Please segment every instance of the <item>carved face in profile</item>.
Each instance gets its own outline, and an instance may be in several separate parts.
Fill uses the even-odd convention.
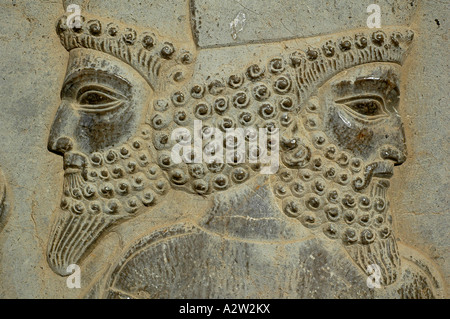
[[[390,236],[390,217],[387,212],[386,190],[389,186],[388,180],[393,174],[393,166],[402,164],[406,158],[405,140],[402,121],[398,112],[400,98],[399,79],[400,66],[388,63],[369,63],[344,70],[333,76],[311,94],[303,105],[298,120],[298,125],[287,131],[281,145],[284,147],[283,161],[287,169],[282,170],[274,183],[274,190],[286,215],[300,220],[306,227],[313,228],[321,227],[327,236],[334,239],[341,238],[346,244],[363,243],[372,243],[380,230],[383,238]]]
[[[280,127],[282,169],[272,180],[277,201],[285,215],[299,219],[307,228],[321,226],[329,238],[340,238],[346,243],[371,243],[379,236],[389,237],[390,229],[385,229],[386,209],[384,194],[387,182],[368,187],[373,178],[389,178],[393,172],[393,165],[405,161],[404,135],[401,120],[397,111],[399,103],[399,66],[393,63],[375,63],[399,60],[403,52],[399,45],[398,34],[374,36],[371,43],[355,41],[355,46],[347,40],[331,51],[324,46],[324,57],[307,51],[305,56],[286,56],[286,51],[273,60],[268,57],[265,66],[251,66],[236,75],[229,75],[220,80],[199,85],[179,76],[171,67],[192,63],[192,57],[181,50],[177,58],[177,49],[164,42],[154,55],[154,45],[146,32],[141,35],[127,29],[121,38],[117,33],[101,34],[100,21],[87,22],[88,28],[79,30],[58,29],[63,42],[70,51],[67,73],[61,91],[61,104],[57,111],[48,141],[48,150],[64,156],[64,187],[60,213],[53,228],[48,250],[48,261],[55,272],[65,275],[67,265],[77,262],[106,229],[120,220],[131,218],[141,207],[155,204],[155,199],[167,192],[168,186],[203,195],[219,192],[249,180],[259,171],[247,164],[219,166],[174,164],[165,156],[171,145],[168,141],[172,129],[181,126],[189,127],[193,119],[202,119],[205,125]],[[155,84],[158,77],[175,81],[165,90]],[[164,61],[172,65],[162,71],[157,61]]]
[[[153,202],[155,194],[144,189],[144,180],[147,180],[141,171],[148,169],[149,155],[142,139],[137,140],[136,136],[146,135],[140,131],[152,93],[148,84],[138,72],[125,63],[104,53],[85,49],[71,50],[67,72],[61,91],[61,103],[58,109],[49,135],[48,146],[49,150],[64,157],[64,172],[63,194],[61,202],[61,212],[54,226],[50,243],[48,259],[55,272],[65,275],[69,260],[78,260],[86,248],[84,236],[96,239],[100,233],[116,220],[131,217],[140,205],[149,205]],[[59,246],[61,242],[75,227],[87,227],[85,233],[80,232],[65,248]],[[164,183],[157,190],[163,193]],[[152,171],[152,176],[157,177],[156,171]],[[137,199],[136,193],[143,195]]]
[[[145,111],[150,99],[151,91],[146,81],[130,66],[106,54],[92,50],[80,49],[71,51],[66,75],[61,92],[61,103],[59,107],[49,136],[48,145],[49,150],[64,156],[65,168],[84,169],[88,157],[93,153],[105,151],[122,145],[133,136],[137,135],[137,131],[143,121]]]
[[[133,137],[137,136],[144,119],[151,97],[151,91],[145,81],[135,70],[124,63],[102,53],[91,50],[71,50],[69,65],[61,93],[62,102],[58,109],[50,134],[48,142],[48,150],[64,156],[64,167],[70,171],[79,170],[86,180],[88,173],[85,169],[89,158],[96,152],[106,152],[112,148],[118,148]],[[405,159],[405,144],[402,123],[397,110],[399,104],[398,67],[393,65],[382,65],[378,64],[368,65],[347,70],[330,80],[320,88],[318,95],[310,99],[310,109],[313,116],[305,120],[315,124],[314,113],[323,119],[323,124],[315,129],[324,133],[332,143],[369,163],[381,159],[391,160],[392,163],[401,164]],[[392,167],[386,162],[384,166],[377,169],[376,174],[389,177],[392,173]]]
[[[324,132],[329,138],[331,142],[352,153],[352,156],[359,157],[365,162],[372,162],[378,159],[390,160],[396,164],[401,164],[405,159],[405,142],[402,122],[398,112],[400,92],[399,87],[399,66],[378,63],[354,68],[343,72],[326,83],[320,90],[318,101],[319,105],[324,105]],[[392,174],[391,168],[387,165],[384,172],[380,170],[378,174],[387,176]]]

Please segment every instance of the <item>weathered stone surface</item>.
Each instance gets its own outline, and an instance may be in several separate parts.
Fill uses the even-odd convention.
[[[368,29],[366,5],[356,1],[226,1],[92,0],[55,3],[18,1],[1,4],[2,48],[0,90],[4,103],[1,119],[0,197],[0,296],[6,298],[446,298],[449,279],[448,186],[447,72],[443,72],[442,61],[448,61],[446,4],[428,1],[380,2],[382,28]],[[81,267],[81,289],[70,288],[65,284],[73,263]],[[191,146],[191,142],[205,151],[199,162],[197,153],[184,153],[178,163],[171,150]],[[81,24],[73,26],[69,10],[74,3],[81,7]],[[367,284],[375,268],[380,287]],[[231,151],[221,156],[222,148]]]
[[[1,170],[0,171],[0,220],[2,220],[6,219],[6,212],[8,208],[8,206],[6,198],[6,183],[5,179]]]

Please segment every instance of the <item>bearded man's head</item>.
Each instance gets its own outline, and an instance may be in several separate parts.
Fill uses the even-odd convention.
[[[326,41],[315,39],[285,41],[279,52],[229,74],[201,74],[202,81],[192,80],[199,51],[189,40],[171,39],[149,29],[132,27],[111,21],[83,15],[81,26],[69,27],[66,16],[57,23],[57,31],[63,45],[70,53],[67,71],[61,93],[61,101],[49,136],[48,149],[64,157],[64,182],[61,203],[48,245],[48,262],[55,272],[64,276],[68,265],[79,262],[93,245],[110,227],[158,204],[171,188],[208,197],[249,181],[261,172],[262,163],[249,163],[248,158],[260,156],[262,149],[251,149],[251,134],[234,144],[244,143],[246,152],[235,156],[235,162],[175,163],[170,152],[177,143],[171,133],[181,127],[201,139],[203,151],[213,153],[221,145],[229,145],[229,140],[217,141],[211,128],[226,134],[231,129],[266,128],[269,134],[279,132],[279,146],[268,143],[266,152],[280,154],[280,169],[268,178],[281,211],[288,216],[299,220],[304,226],[326,234],[330,239],[341,241],[352,257],[364,270],[373,262],[382,265],[383,284],[390,284],[396,279],[399,262],[387,207],[386,192],[394,166],[405,162],[406,154],[403,127],[398,111],[400,92],[399,83],[400,69],[413,33],[407,29],[359,30],[326,36]],[[202,120],[201,130],[194,131],[194,120]]]

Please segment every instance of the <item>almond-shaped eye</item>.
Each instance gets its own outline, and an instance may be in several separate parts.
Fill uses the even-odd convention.
[[[377,96],[359,96],[335,101],[340,104],[344,104],[352,113],[356,113],[356,115],[361,115],[372,118],[377,117],[375,118],[381,117],[387,115],[384,107],[384,103],[383,99]]]
[[[122,105],[126,98],[121,94],[104,87],[100,86],[87,86],[80,89],[77,94],[77,101],[81,110],[87,112],[104,112],[112,110]]]
[[[117,101],[118,100],[108,95],[101,92],[95,91],[92,90],[84,93],[80,96],[79,100],[79,104],[82,105],[97,105],[106,104]]]

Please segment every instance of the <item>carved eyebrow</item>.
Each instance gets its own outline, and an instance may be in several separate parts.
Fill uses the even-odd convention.
[[[88,85],[97,84],[111,89],[112,90],[117,90],[123,95],[130,98],[132,85],[125,79],[115,74],[110,73],[105,71],[92,69],[82,69],[71,74],[66,78],[62,87],[61,97],[65,96],[71,92],[78,89],[84,85],[84,84]],[[73,92],[74,94],[77,92]]]
[[[381,103],[383,103],[383,99],[377,95],[362,95],[359,97],[354,97],[339,99],[334,102],[339,103],[343,103],[343,104],[359,99],[372,99],[377,101]]]
[[[370,93],[380,95],[385,98],[394,92],[398,96],[400,92],[396,83],[384,77],[380,78],[381,77],[366,76],[368,77],[360,77],[353,81],[345,80],[339,82],[333,85],[334,92],[338,98],[344,98],[352,95],[359,94],[366,94]]]
[[[354,83],[355,87],[361,86],[365,88],[372,85],[376,86],[376,88],[381,89],[386,89],[387,91],[391,91],[392,89],[397,87],[397,84],[389,78],[385,78],[375,77],[370,76],[368,77],[357,78]]]

